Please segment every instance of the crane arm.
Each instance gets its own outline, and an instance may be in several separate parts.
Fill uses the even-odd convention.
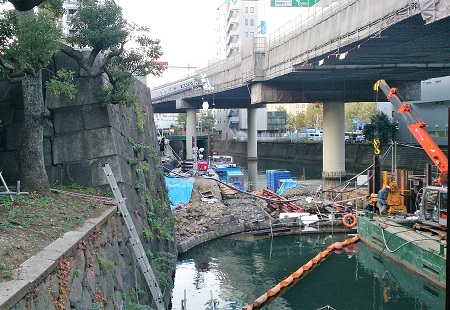
[[[415,114],[410,104],[405,103],[404,104],[396,94],[397,88],[390,88],[387,84],[385,80],[378,80],[374,87],[375,90],[381,89],[388,99],[393,104],[397,111],[405,120],[408,128],[412,134],[425,151],[432,161],[437,167],[441,173],[448,171],[448,159],[430,135],[425,128],[426,124],[419,116]]]

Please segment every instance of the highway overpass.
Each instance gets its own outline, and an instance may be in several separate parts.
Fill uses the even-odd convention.
[[[341,0],[305,16],[301,16],[267,38],[258,37],[241,48],[240,53],[208,67],[198,70],[195,74],[206,74],[214,90],[204,91],[199,88],[153,102],[155,113],[187,112],[187,137],[195,136],[195,110],[202,108],[203,97],[213,102],[215,109],[248,108],[248,162],[257,162],[256,123],[256,108],[269,103],[294,103],[324,102],[324,137],[323,174],[325,178],[345,178],[344,117],[344,103],[349,102],[378,100],[372,86],[378,79],[384,79],[393,87],[398,87],[398,93],[403,100],[420,100],[420,81],[435,77],[447,76],[450,72],[450,7],[448,1],[434,0],[415,1],[411,0]],[[192,145],[187,143],[186,148],[188,159],[192,151]],[[379,101],[387,101],[381,92]]]

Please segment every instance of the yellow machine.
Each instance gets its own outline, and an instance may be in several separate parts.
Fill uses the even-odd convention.
[[[387,199],[386,201],[388,206],[386,212],[392,214],[396,212],[394,211],[400,211],[407,212],[407,208],[402,203],[402,199],[399,187],[397,181],[391,180],[390,176],[388,171],[383,171],[383,183],[382,188],[386,187],[384,186],[389,186],[390,188]]]

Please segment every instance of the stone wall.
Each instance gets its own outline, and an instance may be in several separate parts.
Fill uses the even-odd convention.
[[[62,95],[57,97],[45,92],[45,103],[51,114],[50,120],[44,130],[44,157],[50,183],[57,185],[70,185],[75,184],[85,187],[91,187],[110,192],[110,187],[102,167],[103,163],[109,163],[123,196],[131,213],[136,215],[133,219],[137,232],[149,231],[154,237],[144,244],[144,248],[151,251],[155,258],[166,253],[172,256],[174,266],[177,253],[174,241],[173,222],[161,167],[149,89],[137,79],[132,87],[137,99],[135,106],[113,105],[102,105],[100,92],[103,82],[102,78],[92,79],[72,59],[61,53],[54,56],[52,64],[45,71],[47,80],[49,74],[63,67],[74,71],[78,92],[73,100]],[[23,103],[20,83],[10,83],[4,80],[0,85],[0,164],[0,170],[8,185],[15,185],[19,177],[19,168],[20,130],[23,119]],[[172,281],[174,270],[166,276]],[[144,288],[146,283],[139,283],[140,287]],[[170,299],[170,289],[165,297]],[[154,229],[153,224],[159,228]]]
[[[13,280],[0,283],[0,309],[7,309],[121,309],[128,304],[150,305],[152,298],[144,286],[146,282],[134,256],[133,250],[130,244],[128,230],[122,217],[118,216],[116,207],[110,207],[103,215],[87,222],[80,228],[66,234],[26,261],[18,268]]]

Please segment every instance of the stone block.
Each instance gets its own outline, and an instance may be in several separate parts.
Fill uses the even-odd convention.
[[[73,133],[61,135],[56,135],[53,139],[53,165],[63,164],[67,162],[71,162],[78,161],[82,160],[86,158],[84,151],[85,147],[85,136],[83,132],[76,132],[78,133]]]
[[[59,185],[63,184],[63,166],[61,165],[55,165],[47,166],[47,163],[46,165],[46,169],[50,184]]]
[[[102,157],[109,156],[113,155],[117,153],[115,142],[116,137],[114,137],[110,128],[100,128],[98,129],[89,130],[85,132],[85,136],[86,156],[87,159],[94,159]]]
[[[0,101],[0,124],[1,126],[5,126],[13,124],[14,118],[14,111],[12,107],[9,103],[5,101]],[[0,88],[2,84],[0,82]],[[1,92],[1,88],[0,90]]]
[[[100,93],[102,82],[101,78],[91,79],[93,78],[79,78],[75,79],[74,83],[78,91],[73,100],[64,95],[55,96],[49,93],[46,94],[46,104],[49,109],[54,109],[68,107],[78,106],[92,104],[96,104],[101,102]]]
[[[75,72],[75,77],[79,76],[79,66],[77,62],[71,57],[65,54],[65,53],[59,52],[61,53],[56,53],[53,58],[54,58],[53,61],[55,73],[59,70],[65,68],[63,69],[69,70]]]
[[[0,152],[0,162],[2,169],[1,169],[3,177],[6,179],[9,177],[13,177],[18,175],[18,168],[19,170],[17,158],[19,157],[18,151],[7,151],[5,152]],[[9,185],[11,184],[6,184]]]
[[[87,187],[91,187],[92,185],[90,169],[91,169],[91,164],[89,160],[82,160],[80,161],[65,163],[63,173],[63,181],[62,179],[64,185],[69,185],[75,183]]]
[[[68,133],[73,132],[80,131],[84,129],[83,115],[83,108],[78,106],[74,107],[61,109],[53,109],[53,122],[55,134]]]
[[[82,284],[80,278],[76,277],[72,281],[69,293],[69,298],[71,302],[72,305],[78,306],[82,299],[82,293],[83,289]]]
[[[23,98],[22,84],[20,83],[12,83],[11,86],[11,93],[10,97],[11,99],[11,103],[12,107],[16,110],[23,110],[24,105]]]
[[[19,150],[21,141],[20,136],[22,125],[18,123],[13,124],[13,125],[6,127],[6,150]]]
[[[82,110],[83,112],[84,128],[89,130],[90,129],[94,129],[104,127],[110,127],[109,113],[107,107],[100,104],[91,105],[83,106]]]
[[[46,167],[48,167],[52,165],[52,161],[51,150],[52,152],[51,139],[49,138],[44,138],[43,141],[43,151],[44,163]]]
[[[108,181],[104,172],[103,168],[103,164],[108,163],[112,171],[117,183],[119,183],[123,180],[121,172],[120,165],[118,156],[105,156],[107,157],[97,159],[92,161],[91,166],[92,182],[92,186],[97,187],[104,185],[110,190]]]

